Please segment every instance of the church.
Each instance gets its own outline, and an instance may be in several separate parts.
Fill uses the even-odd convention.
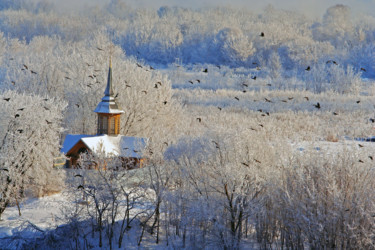
[[[61,152],[65,154],[68,157],[67,168],[75,168],[79,167],[77,162],[81,153],[88,152],[95,154],[99,150],[105,153],[106,156],[111,157],[120,157],[123,163],[123,167],[129,169],[142,167],[143,160],[142,153],[147,146],[148,138],[131,137],[125,136],[120,134],[120,124],[121,116],[124,112],[116,102],[112,86],[112,70],[111,59],[110,61],[107,84],[104,94],[104,96],[97,106],[94,112],[97,113],[97,135],[66,135]]]

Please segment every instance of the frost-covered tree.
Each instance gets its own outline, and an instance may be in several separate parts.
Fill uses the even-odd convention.
[[[32,95],[21,94],[11,91],[6,91],[1,94],[1,126],[0,135],[1,139],[0,150],[0,167],[1,165],[0,177],[2,185],[0,187],[0,216],[8,206],[13,203],[19,204],[19,202],[27,194],[42,195],[61,189],[61,177],[58,171],[53,168],[53,159],[59,155],[59,143],[62,130],[61,124],[66,103],[57,99]]]

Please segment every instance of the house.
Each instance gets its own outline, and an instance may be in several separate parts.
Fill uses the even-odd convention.
[[[102,99],[99,103],[94,111],[98,115],[97,128],[97,135],[66,135],[61,152],[65,154],[69,159],[67,167],[77,168],[77,160],[79,159],[79,155],[84,152],[91,152],[95,154],[99,151],[104,152],[109,157],[120,156],[124,167],[129,168],[136,168],[141,167],[144,160],[142,156],[142,152],[146,148],[148,140],[147,138],[132,137],[125,136],[120,134],[120,124],[121,116],[124,112],[116,102],[112,87],[112,66],[110,62],[107,85]]]

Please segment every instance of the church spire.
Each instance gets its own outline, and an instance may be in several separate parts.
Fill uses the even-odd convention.
[[[103,94],[105,94],[100,103],[99,103],[94,111],[98,114],[98,125],[97,134],[118,135],[120,130],[120,115],[125,112],[120,108],[116,102],[112,86],[112,62],[110,57],[107,86]]]
[[[112,62],[111,57],[110,55],[109,66],[108,76],[107,85],[104,93],[105,95],[106,96],[112,96],[114,95],[112,87]]]

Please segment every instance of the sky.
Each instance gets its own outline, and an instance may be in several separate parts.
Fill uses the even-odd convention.
[[[349,6],[354,14],[366,13],[367,14],[374,15],[375,11],[375,0],[264,0],[266,1],[258,0],[121,0],[126,3],[127,3],[131,6],[147,7],[158,8],[162,6],[176,6],[192,8],[196,8],[218,6],[230,6],[234,7],[247,8],[256,12],[260,12],[269,4],[270,4],[279,9],[295,11],[302,13],[309,17],[316,18],[322,17],[328,7],[338,4],[343,4]],[[109,0],[49,0],[59,6],[59,8],[70,9],[84,8],[86,6],[102,5],[111,1]]]

